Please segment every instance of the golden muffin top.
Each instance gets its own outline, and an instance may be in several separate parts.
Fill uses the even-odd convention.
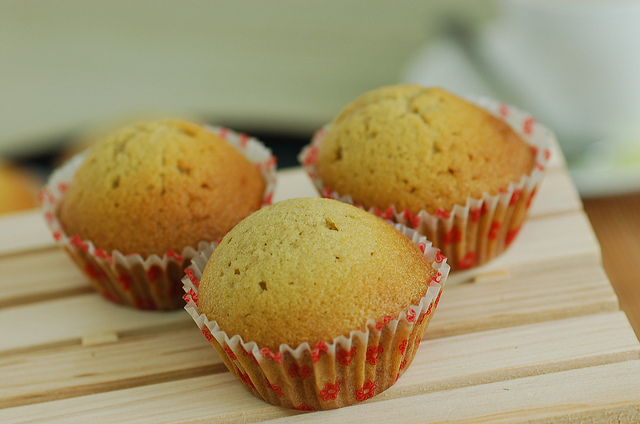
[[[365,330],[368,318],[378,320],[386,316],[396,317],[412,305],[418,304],[427,291],[431,279],[437,272],[416,245],[393,226],[359,208],[332,199],[300,198],[280,202],[257,211],[242,221],[227,234],[209,259],[200,281],[198,307],[210,320],[215,320],[230,337],[239,333],[245,342],[253,341],[274,351],[283,342],[294,348],[305,341],[314,346],[320,341],[331,342],[334,338],[356,329]]]
[[[138,253],[144,257],[154,254],[162,255],[169,250],[179,252],[186,246],[196,247],[199,241],[213,241],[219,239],[238,222],[262,205],[265,183],[256,167],[235,148],[225,140],[201,126],[189,122],[167,120],[129,126],[116,132],[92,146],[75,174],[61,203],[58,213],[61,222],[68,235],[77,235],[93,242],[96,247],[110,251],[116,249],[126,254]]]
[[[465,205],[468,197],[481,198],[485,192],[492,195],[531,172],[536,160],[532,148],[505,123],[481,108],[438,87],[426,88],[416,85],[397,85],[378,89],[365,94],[348,105],[332,122],[319,149],[317,171],[325,186],[342,195],[351,195],[355,202],[367,208],[374,207],[383,210],[394,204],[399,211],[408,208],[414,215],[423,209],[432,214],[439,208],[449,211],[457,204]]]

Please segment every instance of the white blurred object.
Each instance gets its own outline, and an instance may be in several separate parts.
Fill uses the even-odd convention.
[[[202,116],[211,121],[246,131],[255,130],[309,134],[329,120],[340,108],[364,91],[396,82],[399,68],[408,54],[424,42],[427,30],[439,21],[440,2],[413,0],[398,2],[376,0],[365,2],[334,0],[307,2],[292,0],[256,1],[191,0],[179,1],[112,0],[108,2],[52,0],[1,1],[0,17],[0,154],[27,155],[55,148],[61,138],[105,122],[117,121],[141,114],[169,116]],[[464,6],[478,11],[482,6]]]
[[[561,1],[519,0],[502,2],[502,14],[494,25],[481,33],[478,42],[478,54],[494,74],[497,80],[502,81],[526,108],[558,133],[565,153],[570,157],[581,153],[591,143],[605,139],[629,138],[629,134],[640,134],[640,31],[640,1]]]
[[[479,73],[471,59],[460,42],[452,37],[446,36],[433,41],[428,44],[415,53],[404,69],[401,78],[402,82],[411,82],[426,86],[438,85],[460,95],[480,97],[481,96],[495,96],[493,91]]]
[[[579,159],[570,168],[571,174],[581,195],[585,197],[599,197],[634,192],[640,190],[640,137],[631,140],[603,141],[591,144]]]
[[[526,110],[555,131],[581,194],[586,196],[618,193],[640,189],[640,155],[625,155],[628,159],[622,167],[617,160],[621,153],[640,149],[640,18],[640,1],[626,1],[512,0],[500,2],[498,18],[476,34],[461,31],[449,33],[441,43],[421,51],[410,63],[403,77],[405,82],[418,82],[425,85],[442,85],[454,91],[488,95],[516,105]],[[439,51],[450,45],[449,52]]]

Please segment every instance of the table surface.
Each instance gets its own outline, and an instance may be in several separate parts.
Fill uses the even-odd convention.
[[[584,208],[589,218],[601,246],[603,266],[619,299],[621,309],[625,311],[636,334],[640,339],[640,191],[612,196],[584,199]]]
[[[54,244],[37,210],[0,217],[0,411],[0,422],[68,423],[89,422],[183,423],[275,420],[279,422],[361,422],[364,414],[381,422],[417,419],[422,422],[476,423],[549,422],[640,422],[640,344],[602,266],[601,248],[560,154],[557,150],[526,224],[508,251],[484,267],[452,276],[444,290],[438,310],[412,365],[391,389],[359,405],[331,411],[304,413],[275,407],[255,398],[237,383],[184,310],[167,313],[137,311],[109,303],[97,295],[61,249]],[[316,195],[312,185],[300,169],[279,171],[275,200]]]

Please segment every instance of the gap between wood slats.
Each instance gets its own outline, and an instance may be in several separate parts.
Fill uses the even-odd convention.
[[[605,311],[617,310],[617,299],[602,269],[594,263],[564,268],[539,269],[538,272],[501,280],[445,286],[439,307],[425,337],[435,338],[481,330]],[[164,331],[168,328],[196,326],[183,309],[171,312],[143,312],[112,304],[95,293],[0,309],[0,320],[3,336],[0,340],[0,356],[17,352],[79,343],[83,337],[112,333],[119,337]]]
[[[556,215],[551,215],[528,221],[512,244],[504,253],[482,267],[471,269],[450,274],[447,284],[451,286],[473,279],[477,276],[485,274],[502,274],[507,273],[513,276],[524,276],[528,274],[535,273],[542,269],[557,269],[596,264],[601,265],[601,256],[600,247],[586,215],[581,211]]]
[[[377,422],[410,422],[417,419],[422,423],[472,424],[493,423],[497,424],[512,423],[620,423],[637,424],[640,420],[640,393],[637,383],[640,379],[640,360],[603,365],[492,383],[488,384],[395,399],[385,402],[371,402],[339,410],[308,413],[267,421],[271,423],[305,423],[321,421],[347,423],[361,423],[364,416],[375,417]]]
[[[63,250],[57,247],[53,247],[30,252],[27,254],[0,256],[0,274],[2,278],[0,282],[0,309],[23,304],[34,303],[65,297],[93,293],[94,289],[68,256]]]
[[[273,414],[288,415],[290,411],[272,407],[266,411],[264,402],[258,401],[239,384],[223,367],[215,352],[198,332],[173,332],[136,340],[130,340],[118,346],[100,346],[89,349],[65,349],[49,353],[35,353],[17,358],[4,358],[0,363],[0,368],[7,379],[0,386],[0,406],[7,407],[65,399],[51,404],[33,405],[34,410],[22,408],[24,412],[35,418],[38,410],[47,411],[42,417],[56,416],[57,411],[81,410],[78,415],[60,416],[61,419],[98,417],[104,411],[101,402],[125,404],[131,408],[140,407],[140,411],[130,411],[135,415],[145,410],[160,411],[166,402],[173,403],[179,412],[181,403],[189,401],[184,394],[196,397],[195,401],[212,420],[229,418],[243,410],[250,421],[264,419]],[[637,361],[640,357],[640,347],[623,313],[618,312],[523,326],[447,338],[424,343],[404,376],[389,390],[372,399],[369,403],[382,402],[424,394],[492,383],[625,361]],[[134,384],[154,384],[153,390],[143,387],[129,388]],[[195,381],[201,386],[195,395],[189,387]],[[201,373],[210,371],[221,373],[205,377]],[[177,381],[189,375],[195,380]],[[176,378],[171,382],[155,384],[169,378]],[[163,421],[157,414],[153,420]],[[185,421],[196,417],[184,416]],[[101,395],[89,394],[110,391]],[[202,404],[208,398],[208,405]]]
[[[139,311],[132,308],[116,305],[104,299],[97,293],[82,295],[8,308],[0,309],[0,323],[2,323],[2,338],[0,338],[0,356],[56,347],[80,344],[84,337],[113,333],[118,337],[143,333],[150,334],[166,331],[177,328],[191,327],[195,325],[189,315],[182,309],[169,312],[161,312]]]
[[[587,313],[591,310],[610,310],[617,307],[615,296],[606,279],[599,268],[592,263],[584,266],[556,269],[540,269],[535,273],[515,277],[502,281],[465,284],[458,286],[446,286],[440,306],[432,327],[436,335],[439,323],[449,322],[449,327],[441,331],[468,331],[469,323],[482,327],[501,317],[507,324],[516,317],[516,323],[526,320],[553,318],[557,313],[566,314]],[[146,331],[151,328],[178,322],[184,323],[191,319],[182,311],[152,313],[136,311],[129,308],[113,305],[95,294],[89,294],[28,305],[24,305],[0,310],[0,320],[3,324],[5,337],[0,341],[0,352],[34,348],[40,345],[57,345],[61,343],[77,343],[81,338],[92,334],[112,332],[118,334],[139,329]],[[461,299],[472,299],[476,302],[470,305],[456,303],[456,296]],[[469,316],[469,311],[475,311],[476,323]],[[46,322],[49,326],[43,327],[40,322]],[[455,316],[463,318],[456,322]],[[560,296],[565,291],[566,299]],[[448,315],[446,321],[442,315]]]
[[[0,373],[6,378],[0,381],[0,409],[16,405],[37,403],[152,384],[226,372],[226,368],[215,351],[194,325],[190,329],[168,330],[160,334],[149,334],[121,339],[114,343],[89,346],[75,345],[33,352],[25,352],[0,358]]]
[[[0,217],[0,256],[32,251],[36,251],[40,249],[51,247],[54,243],[53,237],[47,227],[41,212],[38,208],[31,211],[14,213]]]
[[[618,300],[602,268],[594,264],[582,267],[542,270],[537,273],[519,276],[506,280],[490,281],[479,283],[467,283],[444,288],[440,303],[428,330],[425,334],[425,339],[430,339],[498,328],[604,312],[618,311]]]
[[[90,285],[62,250],[56,247],[46,229],[30,233],[39,234],[41,241],[33,240],[25,244],[34,250],[20,251],[12,251],[10,245],[5,245],[0,251],[0,275],[4,276],[0,283],[0,308],[83,294],[91,292]],[[575,236],[564,236],[560,241],[565,243],[559,250],[566,250],[566,244],[572,240],[576,241],[575,245],[592,247],[590,254],[599,256],[599,248],[588,223],[580,216],[572,226],[567,227],[563,224],[544,227],[551,214],[575,212],[581,205],[569,176],[564,169],[552,169],[544,183],[554,188],[542,189],[532,211],[533,216],[525,226],[522,232],[533,234],[549,234],[550,238],[560,231],[574,230],[582,233]],[[523,255],[517,252],[519,244],[522,251],[528,243],[526,235],[521,234],[514,245],[501,257],[482,268],[452,275],[449,282],[449,286],[472,278],[479,273],[503,272],[511,268],[512,272],[530,271],[530,267],[521,267],[519,263],[509,267],[512,258],[522,261]],[[314,189],[301,169],[284,171],[280,174],[284,188],[280,189],[282,194],[286,191],[289,197],[302,196]],[[18,214],[5,219],[0,219],[0,231],[6,232],[41,226],[42,219],[38,212],[31,212],[23,215]],[[42,240],[48,240],[43,246]]]
[[[566,268],[600,263],[600,248],[586,216],[582,211],[557,215],[551,215],[531,220],[523,227],[521,233],[508,250],[499,257],[482,267],[467,271],[451,274],[447,284],[452,286],[471,279],[478,275],[497,273],[518,276],[534,273],[546,268]],[[55,248],[31,253],[27,255],[14,255],[10,257],[0,257],[0,267],[3,277],[0,287],[0,316],[3,309],[10,306],[25,305],[47,299],[61,298],[67,295],[74,295],[91,292],[87,282],[64,252]]]

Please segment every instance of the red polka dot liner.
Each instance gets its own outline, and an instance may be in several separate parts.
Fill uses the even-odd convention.
[[[79,236],[66,233],[57,216],[57,209],[75,172],[83,161],[85,154],[79,153],[53,172],[40,194],[40,199],[45,220],[55,240],[67,253],[99,293],[111,302],[143,310],[174,310],[184,307],[182,284],[181,280],[184,276],[184,270],[199,252],[211,252],[217,241],[203,240],[196,246],[187,246],[180,252],[170,251],[161,256],[151,255],[145,258],[136,253],[124,254],[116,250],[108,252],[95,246],[90,240],[83,240]],[[267,184],[263,198],[263,206],[271,204],[276,183],[276,159],[261,142],[244,134],[239,134],[225,128],[205,126],[206,128],[224,138],[257,166]]]
[[[428,238],[448,259],[452,271],[466,270],[483,265],[504,252],[514,241],[527,218],[528,212],[543,178],[551,157],[551,149],[555,144],[555,136],[552,131],[540,124],[530,115],[516,108],[494,100],[484,98],[473,102],[508,124],[530,145],[536,156],[536,162],[530,175],[523,176],[520,181],[512,183],[495,195],[486,194],[480,198],[468,198],[465,205],[455,205],[453,209],[448,211],[440,209],[432,214],[424,210],[415,215],[406,210],[399,210],[393,205],[382,211],[374,207],[368,211],[386,220],[409,226]],[[317,174],[315,165],[318,157],[318,150],[327,132],[328,125],[315,133],[310,144],[304,147],[299,156],[299,160],[320,194],[324,197],[331,198],[359,206],[348,193],[339,193],[324,185],[322,180]]]
[[[413,305],[395,317],[388,316],[378,321],[370,318],[366,324],[366,331],[355,330],[327,341],[321,341],[313,346],[306,342],[294,347],[282,343],[275,352],[250,341],[244,341],[240,335],[228,334],[216,323],[199,312],[197,303],[199,281],[210,255],[203,252],[194,259],[192,265],[187,269],[183,287],[187,310],[203,334],[218,353],[229,370],[249,392],[271,404],[287,408],[307,411],[333,409],[363,402],[391,387],[409,367],[436,309],[450,269],[444,256],[417,232],[402,225],[396,224],[397,228],[411,238],[421,249],[437,271],[424,296],[417,305]]]

